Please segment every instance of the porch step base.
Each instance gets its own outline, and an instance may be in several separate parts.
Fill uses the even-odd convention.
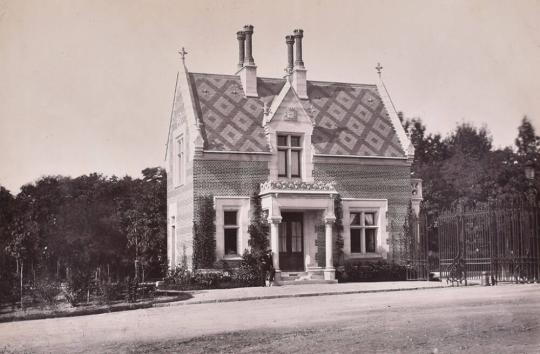
[[[324,280],[324,272],[318,269],[316,270],[311,270],[307,272],[281,272],[280,276],[280,280],[275,282],[277,286],[278,285],[290,285],[313,284],[333,284],[337,283],[337,280]]]
[[[312,279],[308,279],[302,280],[298,279],[296,280],[283,280],[277,281],[276,280],[275,285],[279,286],[290,285],[296,285],[315,284],[336,284],[339,282],[336,280]]]

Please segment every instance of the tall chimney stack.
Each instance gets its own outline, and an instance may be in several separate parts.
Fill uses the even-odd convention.
[[[245,52],[245,34],[242,30],[237,32],[237,36],[239,47],[239,56],[238,69],[242,68],[244,64]]]
[[[304,63],[302,57],[302,47],[303,29],[297,29],[293,31],[296,48],[296,59],[292,76],[292,85],[296,92],[299,98],[304,99],[308,99],[307,92],[307,71],[304,66]]]
[[[288,75],[292,74],[293,70],[294,60],[294,51],[293,46],[295,42],[294,36],[290,35],[286,35],[286,40],[288,55],[288,62],[286,70],[287,74]]]
[[[253,25],[245,25],[243,31],[237,32],[237,37],[239,41],[239,47],[240,55],[239,59],[242,63],[242,65],[238,64],[239,68],[238,74],[243,87],[244,93],[246,97],[258,97],[257,86],[257,77],[256,70],[257,68],[254,61],[252,50],[252,45]]]
[[[246,41],[245,56],[244,63],[248,65],[255,65],[254,59],[252,55],[252,44],[253,26],[251,25],[245,25],[244,28],[245,39]]]
[[[296,42],[296,57],[295,66],[302,68],[304,68],[304,63],[302,57],[302,46],[303,30],[301,29],[297,29],[295,30],[294,31],[294,35]]]

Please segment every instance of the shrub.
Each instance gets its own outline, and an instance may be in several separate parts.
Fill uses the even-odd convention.
[[[58,303],[58,296],[61,292],[61,285],[56,281],[45,278],[37,280],[33,285],[32,290],[32,296],[34,300],[42,307],[49,306],[56,306]]]
[[[101,281],[96,283],[96,294],[98,302],[108,304],[114,301],[122,300],[124,298],[123,293],[126,285],[120,282],[116,283]]]
[[[365,282],[388,281],[401,281],[406,280],[406,267],[397,264],[384,261],[372,262],[350,260],[345,262],[345,266],[341,268],[337,271],[337,277],[339,282]]]
[[[261,274],[258,263],[259,263],[257,257],[247,251],[245,251],[243,255],[241,263],[239,269],[234,273],[233,278],[236,282],[242,286],[257,286],[261,285]],[[262,280],[262,284],[264,284],[264,277]]]
[[[20,299],[19,284],[18,276],[14,273],[10,272],[6,272],[1,275],[0,280],[0,304],[10,303],[13,308],[16,304]]]
[[[74,271],[69,278],[66,285],[63,289],[66,300],[73,306],[77,306],[81,302],[87,299],[87,295],[90,290],[91,284],[91,274],[87,272],[81,271]]]

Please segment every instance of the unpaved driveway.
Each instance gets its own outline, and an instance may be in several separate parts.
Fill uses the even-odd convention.
[[[373,352],[383,353],[414,352],[533,353],[540,353],[540,285],[503,285],[495,287],[483,287],[436,289],[398,292],[279,299],[156,308],[98,315],[0,324],[0,347],[8,351],[57,352],[234,352]]]

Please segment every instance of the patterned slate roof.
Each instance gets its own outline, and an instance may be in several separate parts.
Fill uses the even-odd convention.
[[[315,123],[312,139],[315,153],[322,154],[376,156],[396,157],[405,155],[393,126],[375,85],[365,85],[308,81],[308,100],[303,100],[304,108],[310,112]],[[269,151],[262,124],[264,102],[269,105],[285,84],[285,79],[258,78],[258,98],[245,98],[239,77],[232,75],[221,75],[192,73],[190,76],[197,112],[202,121],[205,149],[223,151],[262,152]]]

